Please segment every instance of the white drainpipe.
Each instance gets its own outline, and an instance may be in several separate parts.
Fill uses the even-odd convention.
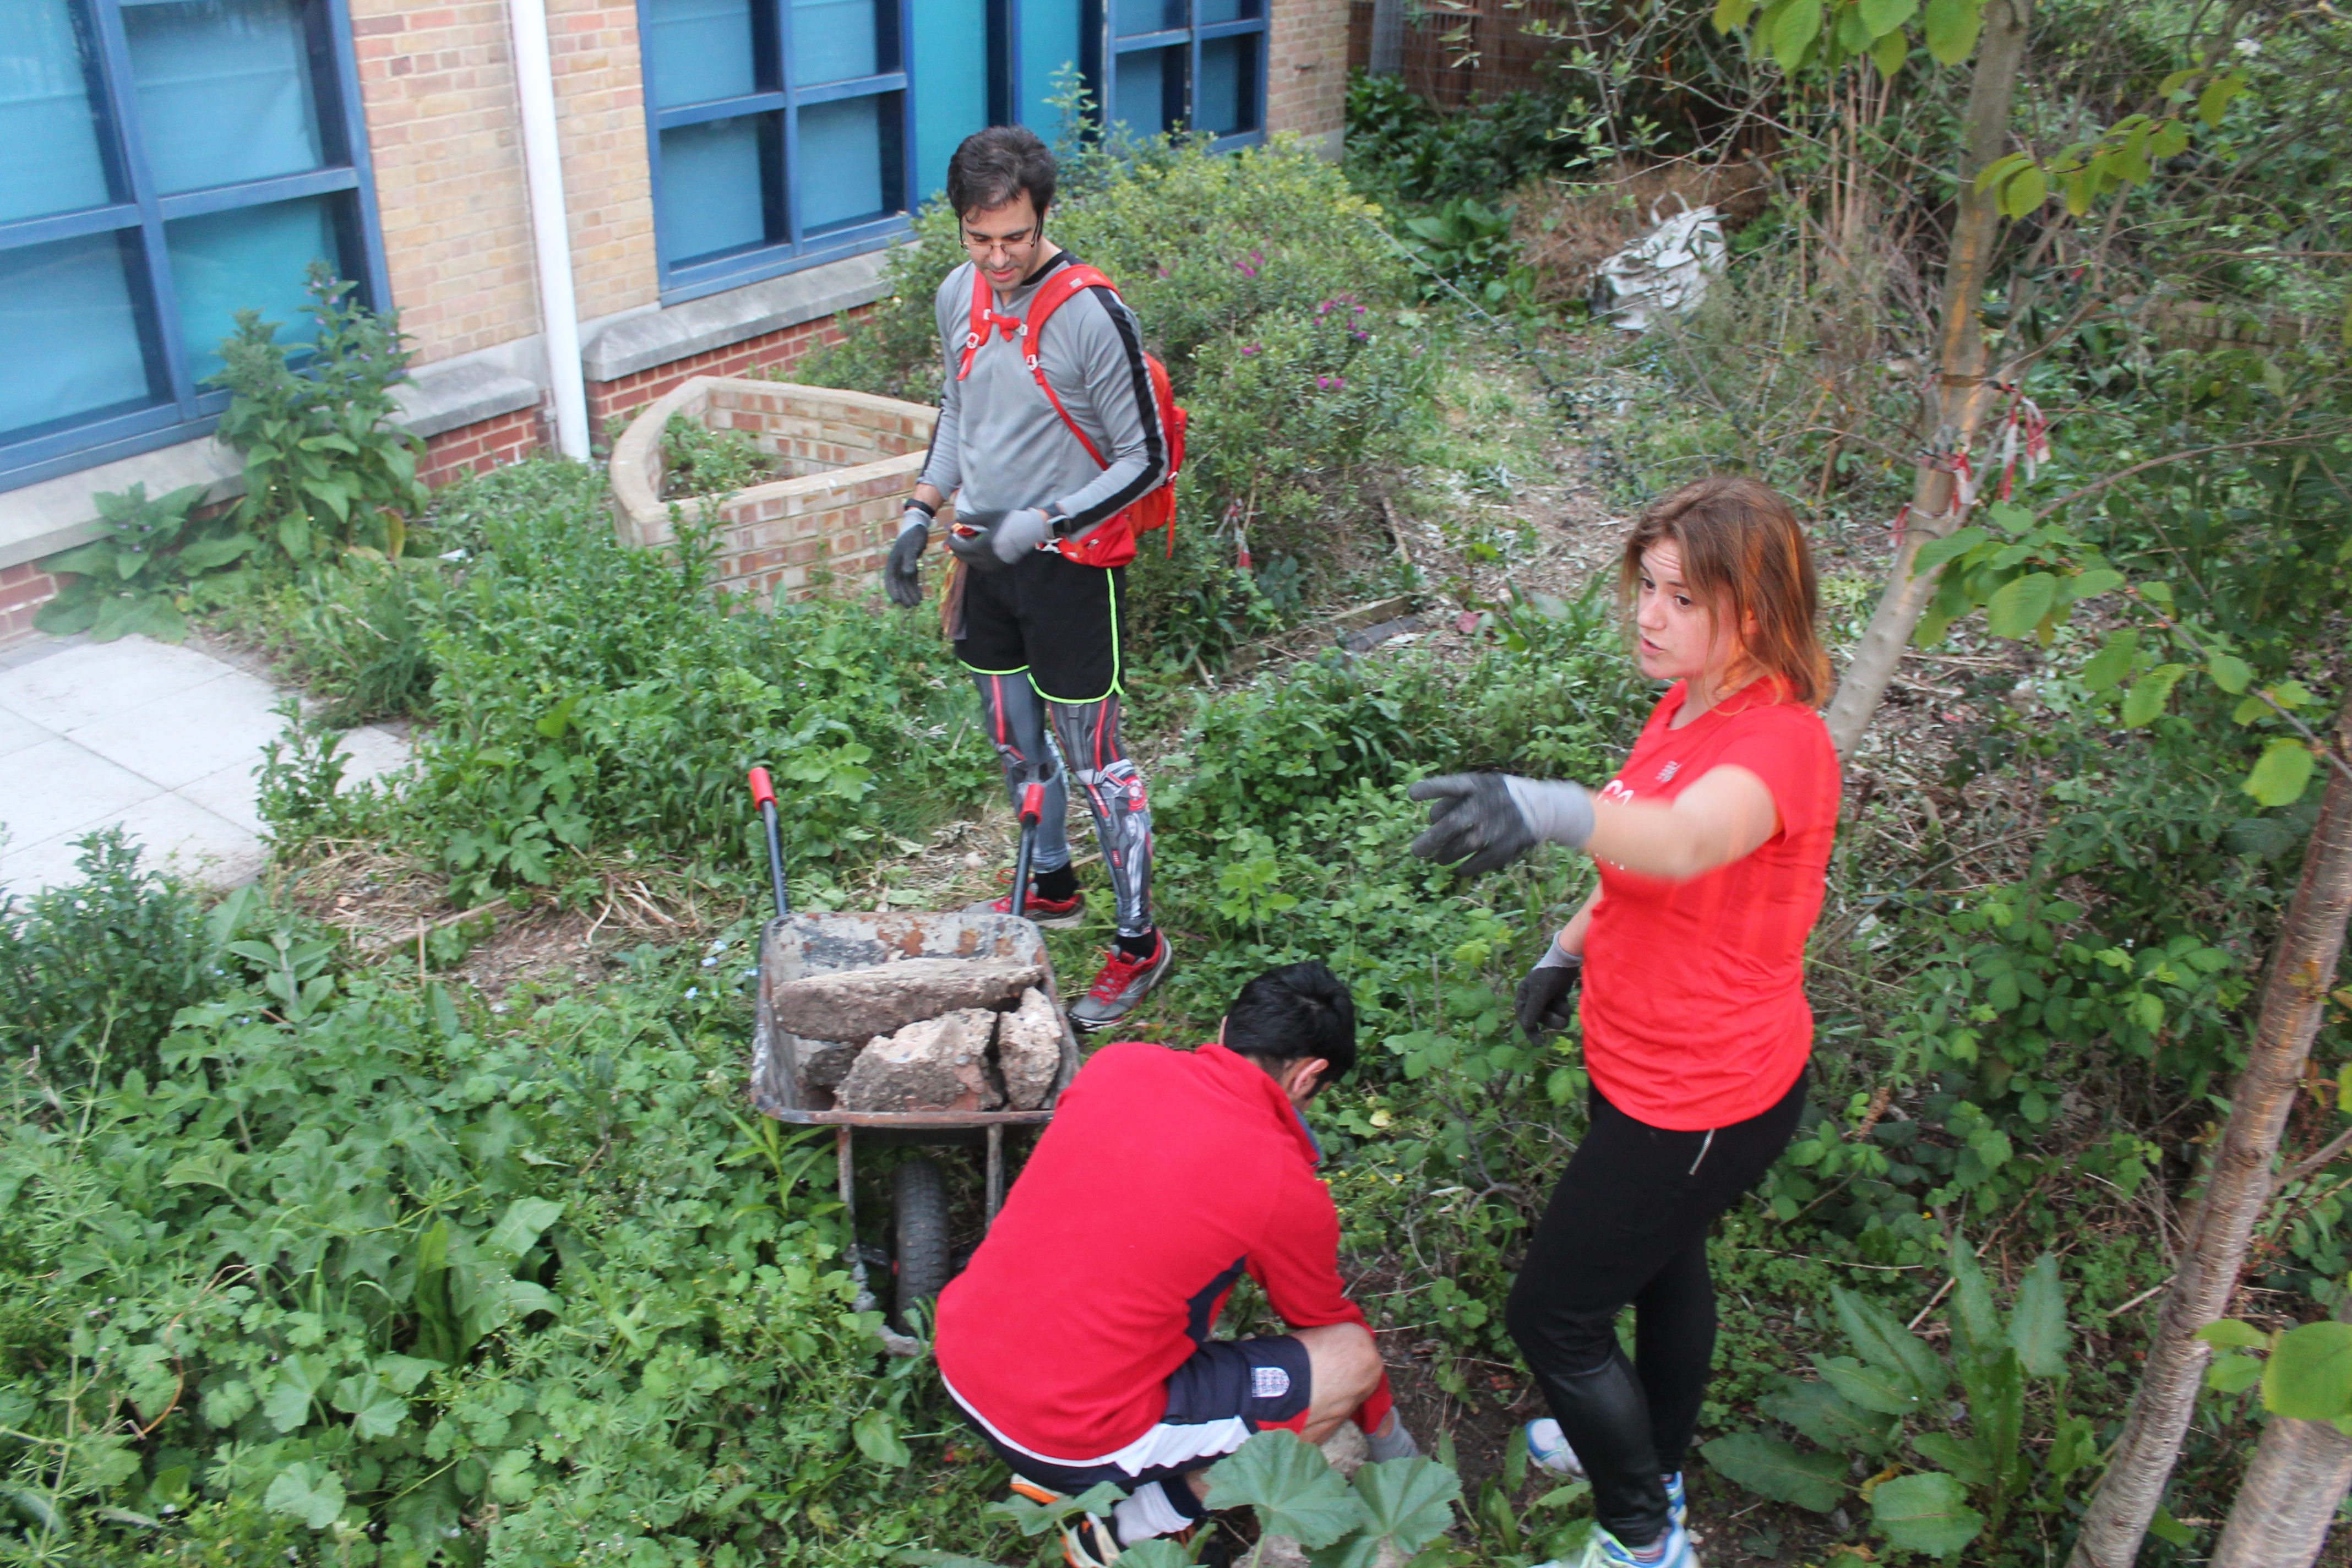
[[[508,0],[544,342],[554,402],[557,444],[562,456],[583,462],[590,458],[590,437],[563,184],[561,164],[544,0]]]

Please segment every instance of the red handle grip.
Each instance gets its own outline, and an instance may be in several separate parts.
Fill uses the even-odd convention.
[[[749,770],[748,778],[752,796],[756,805],[766,805],[775,804],[776,797],[772,780],[767,768],[756,766]]]
[[[1034,826],[1042,821],[1045,791],[1044,784],[1031,783],[1024,785],[1023,798],[1019,816],[1023,826]]]

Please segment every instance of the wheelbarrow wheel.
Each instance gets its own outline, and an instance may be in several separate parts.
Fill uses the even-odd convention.
[[[950,1278],[950,1256],[945,1181],[940,1167],[929,1159],[914,1158],[900,1163],[893,1173],[894,1237],[896,1247],[896,1283],[894,1321],[900,1331],[912,1332],[915,1304],[934,1299]]]

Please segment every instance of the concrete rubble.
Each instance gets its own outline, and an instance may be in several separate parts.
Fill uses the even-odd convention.
[[[958,958],[919,958],[869,967],[809,974],[776,986],[771,996],[775,1019],[780,1026],[801,1038],[831,1041],[866,1041],[899,1031],[911,1024],[969,1009],[993,1009],[1013,1005],[1023,992],[1044,983],[1039,966]]]
[[[1034,988],[1024,991],[1019,1007],[1001,1018],[997,1034],[997,1058],[1011,1110],[1028,1110],[1041,1108],[1051,1092],[1061,1062],[1062,1026],[1053,1003],[1042,991]]]
[[[858,1056],[841,1083],[838,1098],[842,1109],[859,1112],[901,1112],[918,1110],[980,1111],[1003,1109],[1003,1095],[989,1073],[986,1056],[998,1015],[985,1008],[967,1008],[908,1025],[889,1036],[873,1039]]]

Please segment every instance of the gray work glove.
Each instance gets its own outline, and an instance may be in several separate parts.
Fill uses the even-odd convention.
[[[1540,1044],[1544,1037],[1567,1028],[1575,1017],[1575,995],[1580,987],[1583,961],[1580,955],[1563,952],[1555,942],[1548,945],[1545,954],[1517,984],[1515,998],[1516,1020],[1531,1043]]]
[[[1367,1433],[1367,1444],[1370,1460],[1375,1463],[1420,1458],[1421,1452],[1417,1443],[1399,1418],[1390,1421],[1386,1434]]]
[[[1409,799],[1431,801],[1430,826],[1411,844],[1412,852],[1421,858],[1454,865],[1458,876],[1467,879],[1510,865],[1544,839],[1581,847],[1594,825],[1591,794],[1579,785],[1530,780],[1496,773],[1442,775],[1418,782],[1409,788]]]
[[[919,563],[929,540],[929,515],[918,507],[908,507],[903,515],[902,530],[889,553],[883,572],[886,593],[893,604],[909,609],[921,603],[922,592]]]
[[[947,542],[952,553],[971,570],[991,574],[1003,568],[1007,563],[999,557],[992,545],[993,531],[1011,515],[999,511],[959,510],[947,532]]]
[[[1045,510],[1031,508],[1019,510],[1007,514],[991,530],[989,544],[1002,564],[1011,565],[1027,552],[1034,551],[1053,538],[1050,521]]]

